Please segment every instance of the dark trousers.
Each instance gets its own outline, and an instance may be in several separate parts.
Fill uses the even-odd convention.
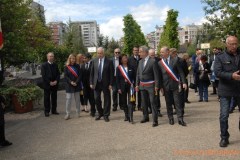
[[[87,105],[89,101],[91,108],[91,113],[95,114],[96,112],[95,104],[94,95],[94,90],[93,90],[89,87],[85,87],[83,88],[84,98],[84,105]]]
[[[173,102],[174,100],[174,105],[176,108],[176,109],[178,120],[182,120],[183,118],[183,110],[180,99],[180,94],[178,89],[176,90],[168,90],[168,91],[164,89],[164,92],[166,104],[168,117],[169,119],[173,119],[173,109],[172,104],[173,106]]]
[[[148,108],[149,100],[150,98],[150,102],[152,111],[152,117],[154,122],[157,122],[158,120],[157,104],[157,100],[155,94],[154,88],[146,88],[148,89],[141,90],[141,101],[142,99],[141,104],[143,109],[143,113],[144,119],[149,119],[149,115]]]
[[[81,105],[84,105],[84,95],[85,97],[84,92],[82,96],[80,93],[80,101]]]
[[[110,91],[108,87],[103,87],[103,86],[102,82],[97,82],[97,83],[94,93],[95,101],[96,105],[99,115],[99,116],[103,116],[108,117],[110,115],[111,103],[111,98]],[[101,93],[102,92],[103,92],[104,102],[104,108],[102,108]]]
[[[133,105],[131,101],[130,103],[130,87],[129,87],[126,85],[125,91],[121,93],[121,99],[122,105],[125,115],[125,117],[127,117],[131,119],[132,121],[133,117]]]
[[[157,92],[158,93],[153,95],[156,97],[157,106],[157,110],[160,111],[161,106],[160,99],[160,90]],[[149,99],[149,104],[148,102],[149,105],[148,106],[150,111],[151,111],[151,107],[150,98]]]
[[[44,101],[45,113],[49,113],[51,109],[52,112],[56,112],[57,104],[57,89],[53,88],[55,89],[49,88],[51,89],[44,89]]]
[[[188,80],[186,81],[187,87],[186,91],[185,89],[184,92],[184,101],[187,102],[188,101],[189,89]]]
[[[118,93],[118,91],[116,81],[116,77],[114,77],[114,82],[112,88],[112,94],[113,104],[113,108],[117,108],[118,107],[118,103],[121,109],[122,106],[121,101],[121,94]]]
[[[5,142],[5,126],[4,115],[4,111],[0,103],[0,144],[4,142]]]

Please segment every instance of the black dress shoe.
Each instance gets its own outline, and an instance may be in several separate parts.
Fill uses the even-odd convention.
[[[153,121],[152,127],[154,127],[158,126],[158,122],[156,120],[154,123]]]
[[[49,117],[49,113],[47,112],[45,112],[45,117]]]
[[[209,95],[215,95],[217,93],[214,92]]]
[[[101,119],[102,115],[100,115],[94,119],[96,120],[96,121]]]
[[[203,102],[203,100],[199,100],[198,102]]]
[[[56,111],[55,112],[51,112],[53,113],[51,114],[58,115],[60,114]]]
[[[233,111],[235,110],[231,109],[229,110],[229,114],[233,113]]]
[[[125,117],[124,121],[129,121],[129,118],[127,117]]]
[[[105,122],[109,122],[109,118],[108,117],[104,117]]]
[[[113,108],[112,111],[115,111],[113,112],[117,111],[117,108]]]
[[[12,143],[6,140],[4,142],[0,144],[0,147],[6,147],[12,145]]]
[[[186,126],[188,125],[182,120],[180,120],[178,121],[179,125]]]
[[[219,142],[220,147],[227,147],[229,143],[228,139],[221,139],[220,144]]]
[[[187,100],[187,101],[184,102],[187,103],[189,103],[187,104],[191,103],[191,102]]]
[[[169,119],[169,123],[170,125],[174,125],[174,119]]]
[[[142,119],[140,123],[144,123],[149,122],[149,119],[143,119],[143,121]]]

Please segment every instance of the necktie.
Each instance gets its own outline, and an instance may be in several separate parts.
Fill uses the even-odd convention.
[[[165,62],[168,66],[168,59],[165,59]]]
[[[88,64],[87,62],[85,68],[88,69]]]
[[[98,69],[98,81],[101,81],[102,79],[102,59],[100,59],[100,61]]]

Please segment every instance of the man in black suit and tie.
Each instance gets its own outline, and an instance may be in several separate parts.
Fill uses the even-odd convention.
[[[105,57],[104,50],[101,46],[97,50],[97,55],[98,57],[93,60],[90,72],[90,87],[95,90],[94,91],[95,101],[99,115],[96,118],[96,120],[100,120],[103,115],[104,117],[105,122],[109,122],[109,118],[111,105],[111,99],[110,90],[112,89],[114,69],[113,68],[113,64],[111,60],[107,59],[107,57]],[[101,93],[102,92],[103,92],[104,98],[104,108],[102,108]]]
[[[174,58],[170,56],[169,48],[167,47],[162,47],[160,51],[162,58],[159,62],[160,71],[162,74],[163,89],[161,90],[164,94],[166,103],[168,116],[170,125],[174,125],[173,111],[172,104],[172,97],[174,100],[174,106],[175,104],[178,120],[179,125],[186,126],[186,124],[183,120],[183,109],[181,104],[180,103],[180,95],[181,87],[186,90],[187,86],[185,76],[182,69],[177,57]],[[182,82],[182,87],[181,85]]]
[[[114,51],[114,57],[112,59],[114,70],[114,79],[112,88],[112,92],[113,106],[113,111],[117,111],[118,103],[119,101],[119,105],[121,109],[123,109],[121,105],[121,100],[120,102],[121,97],[120,99],[121,94],[118,94],[116,79],[116,76],[117,68],[121,61],[121,58],[120,53],[121,53],[119,48],[116,48]]]
[[[149,57],[148,52],[148,48],[145,46],[141,46],[139,49],[139,53],[141,58],[142,58],[139,62],[136,78],[136,89],[137,93],[140,89],[141,93],[141,103],[143,110],[143,118],[140,123],[144,123],[149,121],[148,105],[149,99],[150,97],[150,101],[152,112],[153,122],[152,126],[154,127],[158,126],[157,97],[156,99],[155,93],[157,93],[159,89],[160,84],[159,77],[159,70],[157,64],[157,62],[153,59]]]
[[[83,86],[84,98],[84,105],[87,106],[88,104],[88,100],[89,102],[91,107],[91,111],[90,115],[93,117],[95,117],[96,110],[95,106],[94,93],[93,89],[90,88],[90,71],[92,63],[91,59],[92,57],[90,53],[87,53],[84,58],[85,64],[83,64],[82,69],[83,74],[82,79]]]
[[[51,109],[52,114],[58,115],[59,114],[57,111],[57,95],[58,85],[60,78],[60,73],[58,67],[56,63],[54,63],[54,54],[51,52],[50,51],[47,55],[47,59],[48,61],[43,64],[42,65],[41,69],[41,73],[43,81],[44,91],[44,98],[45,116],[48,117],[49,117],[49,113]],[[51,106],[50,108],[50,104],[51,102]]]
[[[133,46],[133,55],[129,57],[128,62],[131,68],[133,68],[135,71],[136,72],[138,67],[139,59],[140,61],[139,53],[139,49],[136,45],[134,48]],[[141,110],[141,95],[139,91],[137,95],[138,105],[137,103],[138,110]],[[135,107],[136,103],[134,106],[134,111],[135,109]]]

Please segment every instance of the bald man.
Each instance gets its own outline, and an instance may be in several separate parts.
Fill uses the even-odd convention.
[[[231,99],[231,97],[235,97],[237,106],[240,106],[240,53],[238,47],[239,45],[238,38],[234,36],[229,36],[226,40],[226,50],[221,54],[215,57],[214,71],[216,75],[219,79],[218,92],[219,97],[220,95],[220,125],[221,133],[220,135],[221,139],[220,144],[219,142],[220,147],[227,147],[229,143],[229,139],[230,135],[228,131],[229,106]]]
[[[51,52],[50,51],[47,55],[47,62],[43,63],[41,67],[41,73],[43,81],[44,91],[44,105],[45,109],[44,114],[45,112],[45,117],[49,117],[49,114],[51,110],[52,114],[58,115],[59,114],[57,111],[57,95],[58,85],[60,78],[60,73],[57,65],[54,61],[54,54]]]

